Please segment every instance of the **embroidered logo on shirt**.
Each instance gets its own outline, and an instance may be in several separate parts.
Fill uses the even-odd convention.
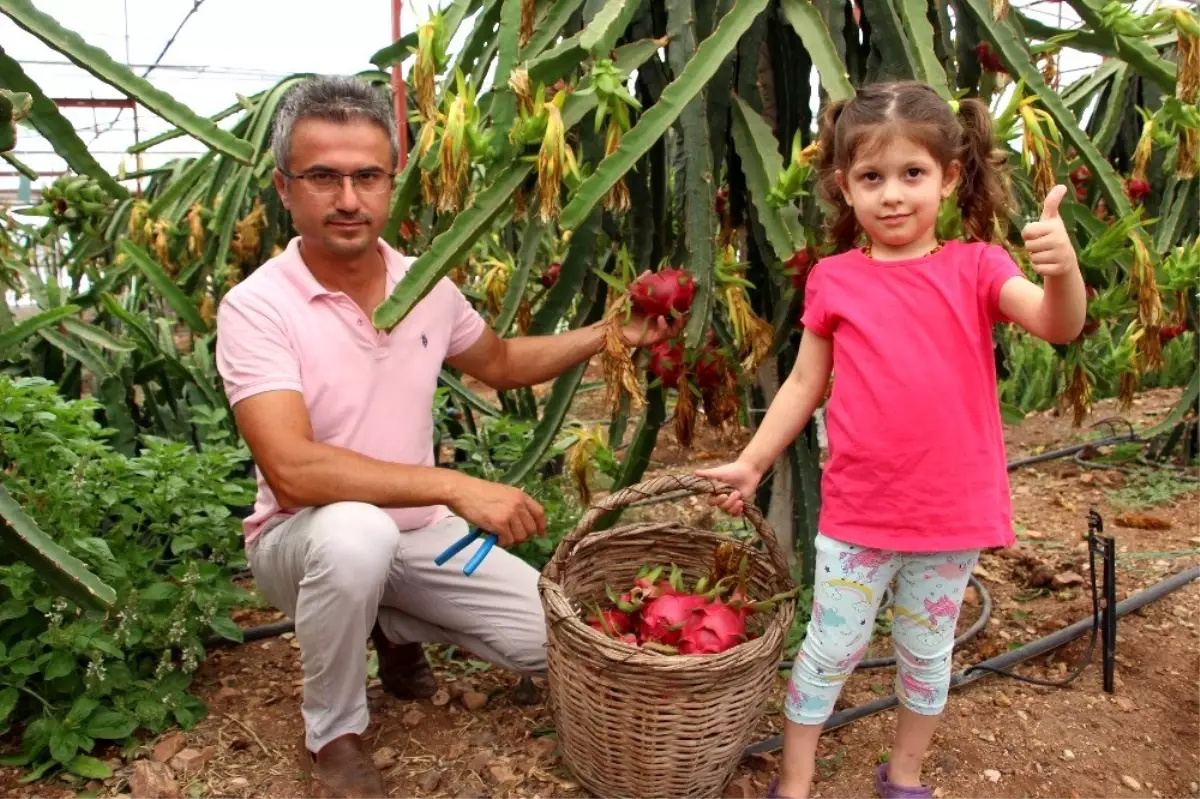
[[[422,346],[427,348],[428,342],[426,335],[423,332],[420,337],[421,342]]]

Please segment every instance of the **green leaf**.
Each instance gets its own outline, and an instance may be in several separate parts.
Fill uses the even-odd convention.
[[[112,772],[108,765],[94,757],[80,754],[71,759],[66,765],[68,771],[82,778],[100,780],[107,779],[112,776]]]
[[[0,13],[6,14],[20,27],[94,76],[117,89],[163,119],[181,129],[200,142],[245,163],[249,163],[253,152],[249,143],[221,129],[209,119],[196,114],[169,95],[135,74],[130,68],[116,61],[103,49],[87,43],[76,33],[63,27],[51,16],[35,8],[30,0],[0,0]]]
[[[913,65],[918,78],[931,86],[947,101],[954,99],[948,84],[946,72],[937,57],[934,45],[934,30],[927,16],[928,0],[898,0],[896,6],[912,51]]]
[[[266,92],[259,92],[243,99],[239,94],[239,100],[216,114],[209,117],[210,122],[217,123],[240,112],[252,110],[256,103],[260,102]],[[179,137],[187,135],[183,129],[176,127],[167,130],[161,133],[143,140],[127,148],[127,153],[134,154],[146,151],[156,146]],[[213,154],[217,151],[211,150],[206,155]]]
[[[55,331],[45,329],[38,331],[41,337],[72,358],[77,360],[98,378],[102,380],[111,374],[111,370],[104,360],[85,346],[70,339]]]
[[[98,699],[88,696],[80,696],[74,702],[64,721],[69,725],[78,725],[88,718],[99,705]]]
[[[63,326],[71,333],[86,341],[90,342],[105,349],[116,352],[126,352],[135,349],[134,345],[113,335],[105,329],[81,320],[73,318],[63,319]]]
[[[15,598],[9,598],[0,604],[0,622],[21,618],[28,612],[29,606],[22,600]]]
[[[414,30],[392,43],[376,51],[368,60],[379,69],[384,69],[400,63],[411,55],[410,50],[418,46],[418,32]]]
[[[836,101],[853,99],[855,91],[843,60],[839,56],[830,31],[820,13],[810,0],[781,0],[781,7],[784,17],[796,32],[817,69],[820,81],[830,99]]]
[[[55,650],[43,668],[43,675],[46,680],[53,680],[70,674],[75,668],[75,658],[70,652],[63,650]]]
[[[608,0],[591,20],[581,33],[579,42],[582,49],[595,58],[606,58],[642,6],[642,0]]]
[[[1104,197],[1109,210],[1117,219],[1132,216],[1133,210],[1113,166],[1096,147],[1057,93],[1046,85],[1010,22],[998,22],[992,17],[989,0],[961,0],[981,29],[985,31],[1002,62],[1011,75],[1020,79],[1035,93],[1043,106],[1053,117],[1061,133],[1076,149],[1080,156],[1088,166]]]
[[[1119,58],[1127,62],[1136,71],[1148,78],[1165,94],[1174,96],[1177,70],[1175,64],[1162,58],[1151,44],[1132,37],[1113,33],[1106,28],[1099,10],[1093,6],[1089,0],[1067,0],[1083,22],[1082,28],[1109,44]]]
[[[438,379],[453,393],[475,411],[488,416],[498,418],[501,414],[497,408],[480,397],[446,369],[442,369]]]
[[[9,717],[15,709],[20,696],[18,689],[10,686],[0,689],[0,730],[7,729],[7,722]]]
[[[804,234],[797,220],[794,207],[789,204],[778,209],[767,200],[775,177],[784,170],[783,162],[774,136],[765,120],[740,97],[735,97],[732,106],[732,131],[735,145],[758,218],[778,259],[785,261],[805,246]]]
[[[31,167],[26,164],[10,152],[0,152],[0,157],[25,177],[32,181],[39,179],[39,173]]]
[[[173,599],[179,594],[179,589],[175,584],[163,581],[152,584],[140,592],[141,599],[154,602]]]
[[[521,60],[527,60],[541,53],[545,48],[562,30],[570,18],[582,3],[583,0],[556,0],[548,12],[544,20],[535,27],[533,34],[520,55]]]
[[[372,323],[380,330],[390,330],[404,318],[413,307],[433,289],[455,263],[460,262],[479,236],[490,227],[494,219],[508,207],[508,201],[533,168],[529,163],[518,161],[507,167],[498,175],[493,183],[477,195],[472,205],[456,216],[450,227],[432,241],[429,248],[418,257],[387,299],[375,309]]]
[[[110,709],[100,709],[89,718],[84,728],[85,733],[93,738],[100,739],[121,740],[129,736],[138,726],[137,720],[132,716],[124,712]]]
[[[0,46],[0,86],[29,93],[33,99],[32,111],[25,121],[47,140],[55,152],[76,172],[93,178],[102,186],[105,192],[116,198],[128,197],[128,191],[109,174],[92,155],[76,131],[72,122],[62,115],[56,105],[24,71],[18,62],[13,59]]]
[[[49,742],[49,751],[52,758],[59,763],[65,765],[73,760],[79,748],[78,743],[71,731],[59,727],[51,734]]]
[[[729,13],[721,20],[713,34],[701,43],[681,74],[664,89],[658,101],[639,116],[638,120],[622,139],[617,149],[602,161],[592,175],[585,179],[561,214],[559,222],[561,229],[572,230],[581,224],[593,207],[658,139],[665,133],[687,105],[713,76],[724,60],[736,48],[737,42],[767,5],[769,0],[739,0]]]
[[[128,239],[122,239],[119,245],[120,249],[134,263],[155,289],[168,303],[184,323],[195,332],[200,333],[208,332],[208,327],[195,304],[179,287],[154,259],[143,249]]]
[[[209,624],[213,632],[229,640],[240,642],[244,641],[244,634],[240,627],[228,616],[215,616]]]
[[[108,609],[116,599],[115,591],[87,569],[84,563],[64,549],[38,528],[33,519],[28,516],[2,484],[0,487],[0,541],[10,556],[32,567],[52,590],[83,608],[102,611]]]
[[[65,319],[78,313],[82,310],[80,306],[71,304],[60,306],[41,312],[10,328],[0,333],[0,354],[4,354],[12,350],[25,339],[34,334],[60,323]]]

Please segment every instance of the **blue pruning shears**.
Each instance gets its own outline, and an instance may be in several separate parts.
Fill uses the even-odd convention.
[[[471,576],[491,550],[497,541],[497,536],[492,533],[481,531],[473,527],[470,532],[461,538],[438,556],[435,560],[435,564],[440,567],[478,538],[483,537],[483,542],[469,560],[463,569],[464,575]]]

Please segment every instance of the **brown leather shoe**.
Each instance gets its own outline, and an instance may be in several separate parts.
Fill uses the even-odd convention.
[[[315,756],[302,744],[305,771],[319,781],[324,789],[321,796],[376,799],[387,796],[380,771],[374,764],[371,756],[359,735],[351,733],[336,738],[323,747]]]
[[[437,692],[437,682],[420,643],[395,644],[388,640],[377,623],[370,634],[378,655],[380,679],[385,690],[397,698],[407,700],[429,698]]]

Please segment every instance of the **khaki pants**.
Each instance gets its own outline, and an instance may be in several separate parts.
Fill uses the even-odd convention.
[[[365,646],[376,619],[390,641],[444,643],[458,645],[487,660],[525,675],[545,671],[545,622],[537,588],[538,572],[512,554],[496,546],[470,578],[461,571],[476,546],[472,545],[440,568],[433,559],[468,530],[465,520],[452,516],[426,529],[401,532],[385,512],[366,503],[342,502],[304,510],[267,528],[246,547],[249,564],[264,598],[294,620],[302,655],[304,686],[302,710],[308,749],[315,752],[339,735],[364,732],[368,723]]]

